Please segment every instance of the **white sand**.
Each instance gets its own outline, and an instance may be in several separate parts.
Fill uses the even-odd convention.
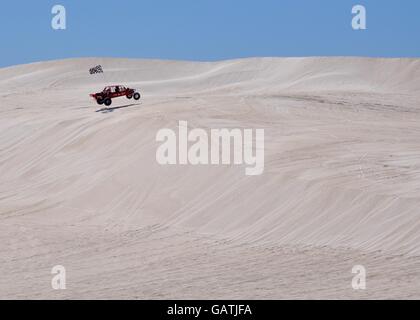
[[[0,69],[0,298],[141,298],[197,298],[259,298],[272,299],[295,298],[420,298],[420,59],[312,58],[238,60],[210,63],[109,59],[83,59],[47,62]],[[155,160],[157,130],[166,127],[175,129],[179,120],[186,120],[192,128],[265,128],[265,173],[257,177],[244,176],[244,167],[208,166],[185,166],[161,167]],[[143,94],[140,104],[124,98],[114,100],[113,109],[97,112],[100,108],[87,95],[107,85],[119,83],[140,88]],[[67,291],[51,290],[51,267],[64,264],[67,271]],[[352,266],[363,264],[367,270],[367,291],[354,291],[351,286]],[[88,69],[100,63],[106,72],[102,75],[89,75]]]

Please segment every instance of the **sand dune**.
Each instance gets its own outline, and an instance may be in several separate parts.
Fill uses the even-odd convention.
[[[420,59],[318,58],[260,58],[215,62],[195,62],[90,58],[45,62],[0,69],[0,298],[267,298],[420,298],[420,81]],[[262,176],[245,176],[243,166],[160,166],[156,161],[156,132],[162,128],[176,128],[179,120],[186,120],[192,128],[265,128],[265,170]],[[97,106],[87,95],[107,85],[120,83],[141,89],[143,97],[140,103],[120,98],[108,110]],[[67,271],[67,291],[51,290],[51,267],[64,264]],[[361,264],[367,268],[367,290],[356,291],[351,288],[352,266]],[[100,63],[105,74],[90,75],[88,69]]]

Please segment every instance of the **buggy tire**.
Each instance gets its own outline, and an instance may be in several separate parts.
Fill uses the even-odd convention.
[[[128,99],[132,99],[133,97],[134,96],[130,94],[126,96]]]
[[[110,98],[106,98],[104,101],[104,103],[106,106],[110,106],[112,104],[112,100]]]
[[[136,94],[135,92],[133,96],[135,100],[139,100],[141,96],[140,97],[140,93],[136,92]]]
[[[104,104],[104,100],[101,98],[99,98],[96,100],[99,105],[100,105]]]

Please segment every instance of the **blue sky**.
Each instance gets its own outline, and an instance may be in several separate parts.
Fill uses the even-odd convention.
[[[188,60],[217,60],[257,56],[370,56],[393,57],[420,57],[420,0],[391,1],[387,0],[178,0],[104,0],[100,1],[88,0],[15,0],[2,1],[0,9],[0,67],[43,60],[90,56],[175,59]],[[65,5],[67,12],[67,29],[62,32],[51,29],[51,8],[56,4]],[[367,30],[355,31],[351,28],[352,6],[363,4],[367,10]]]

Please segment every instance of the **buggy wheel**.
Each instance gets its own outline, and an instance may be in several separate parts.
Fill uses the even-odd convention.
[[[96,100],[99,105],[102,105],[104,102],[105,101],[101,98],[99,98]]]
[[[130,94],[126,96],[128,99],[132,99],[134,97]]]
[[[135,100],[139,100],[141,96],[140,97],[140,93],[137,92],[133,94],[135,95],[133,96]]]
[[[112,100],[110,98],[106,98],[104,101],[104,103],[106,106],[110,106],[112,104]]]

